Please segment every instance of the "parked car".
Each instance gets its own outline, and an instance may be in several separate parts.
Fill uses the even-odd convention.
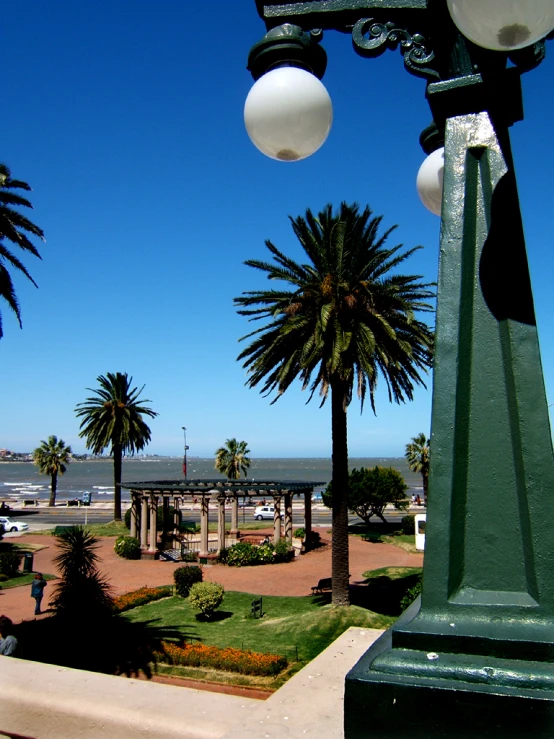
[[[274,510],[275,510],[273,505],[266,505],[264,506],[256,506],[254,513],[254,518],[257,520],[269,519],[274,520]],[[284,514],[281,512],[279,517],[283,518]]]
[[[27,523],[14,520],[9,517],[4,517],[0,516],[0,524],[3,528],[5,532],[9,532],[24,531],[29,529],[29,525]]]

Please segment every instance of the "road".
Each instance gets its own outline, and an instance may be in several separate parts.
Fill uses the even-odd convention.
[[[57,507],[53,509],[24,509],[10,512],[10,516],[15,519],[25,521],[32,529],[36,523],[41,529],[47,524],[52,526],[66,524],[103,523],[107,523],[114,519],[110,509],[90,508],[81,507],[77,508]],[[314,527],[331,525],[331,511],[323,506],[318,506],[312,508],[312,523]],[[239,509],[239,524],[254,523],[254,506],[249,506]],[[200,511],[185,509],[183,513],[183,520],[200,523]],[[293,526],[302,526],[304,523],[303,508],[295,508],[293,510]],[[388,521],[393,522],[404,516],[406,512],[396,511],[387,512],[385,517]],[[360,521],[359,517],[355,515],[349,515],[349,523],[353,524]],[[210,522],[216,521],[216,510],[210,510]],[[269,526],[273,523],[269,518],[265,522]],[[230,511],[227,509],[227,519],[230,520]],[[420,512],[426,512],[423,507]]]

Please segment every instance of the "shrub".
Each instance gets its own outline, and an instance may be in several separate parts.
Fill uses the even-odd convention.
[[[175,508],[171,505],[169,508],[168,520],[166,524],[166,531],[171,531],[174,527],[174,516]],[[157,506],[157,531],[161,531],[163,522],[163,506]],[[131,507],[126,510],[124,517],[124,522],[127,529],[130,529],[131,513]],[[140,531],[140,523],[141,511],[139,506],[137,527]],[[182,513],[179,509],[179,526],[181,525],[182,519]]]
[[[240,542],[234,545],[227,550],[225,556],[225,563],[230,566],[237,566],[235,567],[271,564],[289,561],[294,556],[294,552],[289,546],[286,539],[280,539],[276,544],[268,543],[257,546],[247,542]]]
[[[191,586],[188,598],[191,605],[198,610],[200,610],[205,617],[209,619],[222,602],[224,597],[224,588],[221,584],[212,582],[196,582]]]
[[[293,532],[293,536],[296,538],[304,539],[306,535],[305,529],[303,528],[298,528]]]
[[[408,535],[415,535],[415,515],[407,515],[402,518],[401,523],[401,529],[403,534]]]
[[[203,572],[200,566],[191,565],[180,567],[174,570],[174,580],[177,594],[184,598],[188,597],[190,589],[194,584],[202,582],[203,576]]]
[[[283,656],[272,654],[258,653],[247,650],[241,650],[227,647],[223,648],[199,644],[185,645],[180,646],[164,641],[162,645],[162,650],[158,656],[161,661],[175,665],[211,667],[212,668],[244,674],[268,676],[277,674],[287,667],[287,659]]]
[[[409,589],[408,589],[403,597],[400,602],[400,608],[402,612],[408,608],[416,598],[420,595],[422,587],[421,580]]]
[[[115,598],[114,603],[114,607],[117,612],[123,612],[159,599],[172,596],[172,588],[167,586],[152,588],[144,587],[138,590],[127,593]]]
[[[16,574],[19,568],[21,559],[21,555],[14,552],[5,552],[0,554],[0,572],[10,578]]]
[[[255,565],[260,563],[260,558],[259,551],[257,551],[263,547],[257,547],[248,542],[239,542],[231,546],[227,551],[226,563],[230,566],[234,566],[238,567]],[[265,547],[269,545],[262,545]]]
[[[122,535],[115,540],[114,550],[120,557],[131,560],[137,560],[141,558],[141,548],[139,540],[134,537]]]
[[[294,551],[290,548],[288,543],[286,539],[281,538],[274,546],[274,562],[276,563],[289,561],[294,555]]]
[[[6,574],[0,573],[0,582],[4,582],[10,579]]]

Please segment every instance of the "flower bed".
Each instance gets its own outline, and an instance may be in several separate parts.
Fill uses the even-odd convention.
[[[172,588],[167,586],[152,588],[144,587],[138,590],[127,593],[115,598],[114,604],[116,612],[123,612],[159,599],[172,596],[173,595]]]
[[[253,652],[249,650],[241,650],[228,647],[224,648],[200,644],[185,644],[178,646],[173,643],[162,641],[162,651],[157,655],[160,661],[174,665],[179,665],[195,667],[209,667],[216,669],[250,675],[267,676],[276,675],[287,667],[287,658],[279,655]]]

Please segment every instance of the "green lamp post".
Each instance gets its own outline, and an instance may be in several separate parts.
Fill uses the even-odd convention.
[[[550,0],[320,0],[279,3],[257,0],[257,9],[269,32],[250,52],[248,67],[256,81],[245,106],[246,127],[255,145],[271,157],[289,162],[310,155],[323,144],[332,123],[332,104],[321,81],[327,61],[320,43],[323,29],[351,32],[355,51],[368,58],[398,47],[409,72],[428,79],[426,94],[434,122],[419,138],[428,156],[417,179],[423,203],[441,215],[440,253],[433,396],[428,516],[422,595],[390,630],[383,635],[348,674],[345,686],[345,736],[349,739],[365,737],[554,737],[554,468],[551,437],[522,225],[508,131],[522,117],[520,77],[543,60],[546,39],[554,27],[554,3]]]

